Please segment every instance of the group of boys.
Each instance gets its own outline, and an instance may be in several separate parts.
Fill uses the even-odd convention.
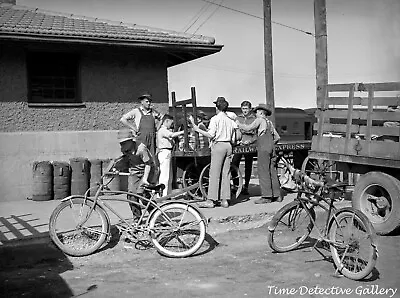
[[[172,158],[172,150],[174,146],[174,138],[184,135],[184,130],[173,132],[172,128],[174,123],[173,119],[169,114],[161,115],[152,108],[152,97],[149,93],[145,93],[138,97],[140,102],[140,106],[123,115],[120,121],[130,129],[119,131],[118,136],[123,157],[116,167],[118,171],[128,171],[134,176],[129,187],[132,192],[139,194],[143,194],[143,185],[157,183],[164,184],[163,195],[168,195],[172,189],[172,166],[171,162]],[[249,101],[242,101],[241,106],[242,114],[237,116],[236,121],[241,128],[242,132],[242,137],[241,144],[246,145],[256,143],[258,138],[256,125],[253,129],[242,129],[248,127],[257,122]],[[243,156],[245,159],[245,179],[242,194],[248,195],[248,190],[251,174],[254,154],[234,154],[232,162],[238,167]]]

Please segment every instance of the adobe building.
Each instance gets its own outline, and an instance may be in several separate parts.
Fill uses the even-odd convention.
[[[15,0],[0,0],[0,169],[0,201],[24,200],[31,195],[32,183],[32,165],[34,161],[50,160],[59,161],[67,161],[72,157],[103,158],[115,157],[120,154],[115,131],[121,127],[119,119],[125,113],[136,106],[136,99],[141,92],[149,91],[153,94],[155,108],[161,112],[168,112],[168,85],[167,68],[179,64],[219,52],[223,46],[215,44],[214,38],[200,36],[81,16],[47,11],[42,9],[17,6]]]

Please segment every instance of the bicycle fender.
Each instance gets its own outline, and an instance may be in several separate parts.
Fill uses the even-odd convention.
[[[101,204],[99,201],[97,204],[97,206],[104,214],[106,218],[108,225],[108,230],[107,232],[109,236],[108,237],[112,236],[111,235],[110,231],[111,229],[111,222],[108,214],[105,209]],[[81,195],[71,195],[61,200],[61,202],[64,202],[73,199],[85,199],[85,197]],[[94,200],[88,197],[87,196],[86,200],[92,202],[90,203],[94,203]],[[106,240],[109,241],[109,239]]]
[[[269,223],[268,226],[268,230],[272,232],[274,231],[277,225],[278,221],[281,217],[282,213],[286,212],[286,210],[291,208],[299,204],[298,202],[294,201],[287,204],[280,209],[278,211],[273,217]]]
[[[342,213],[343,212],[353,212],[362,219],[364,219],[370,226],[371,231],[373,232],[371,236],[372,243],[376,243],[377,233],[376,235],[375,229],[374,229],[372,224],[366,215],[359,210],[352,207],[344,207],[339,209],[333,214],[336,216],[332,216],[329,223],[329,229],[335,221],[335,217]]]
[[[176,203],[183,204],[189,206],[197,211],[200,215],[206,226],[207,228],[209,221],[200,210],[198,207],[188,203],[177,200],[174,201],[168,201],[164,203],[159,206],[161,208],[164,206]],[[149,217],[150,220],[151,216],[151,215],[158,209],[154,209],[151,213]]]

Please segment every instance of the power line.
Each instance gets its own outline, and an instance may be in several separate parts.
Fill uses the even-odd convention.
[[[182,30],[183,31],[186,33],[199,19],[203,13],[207,10],[210,5],[211,7],[211,3],[205,3],[202,7],[192,18],[188,23]]]
[[[264,20],[264,18],[239,10],[226,6],[219,4],[206,0],[200,0],[214,5],[217,5],[223,8],[239,13],[256,18]],[[270,21],[274,24],[291,29],[297,31],[301,32],[308,35],[315,37],[315,34],[312,33],[307,31],[290,26],[285,24],[273,21]]]
[[[193,35],[209,20],[216,12],[221,6],[221,4],[222,4],[224,0],[221,0],[220,4],[218,5],[217,6],[215,10],[211,13],[205,21],[201,24],[200,25],[193,33]]]

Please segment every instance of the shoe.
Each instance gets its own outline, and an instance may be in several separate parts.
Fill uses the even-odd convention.
[[[248,189],[247,188],[243,188],[241,192],[242,195],[249,195]]]
[[[196,203],[196,205],[200,208],[214,208],[215,206],[215,204],[213,200],[207,200],[205,201],[201,201]]]
[[[271,198],[263,197],[254,201],[255,204],[264,204],[271,203],[272,201],[272,199]]]
[[[229,206],[228,200],[224,199],[221,201],[221,206],[225,208],[228,208]]]

